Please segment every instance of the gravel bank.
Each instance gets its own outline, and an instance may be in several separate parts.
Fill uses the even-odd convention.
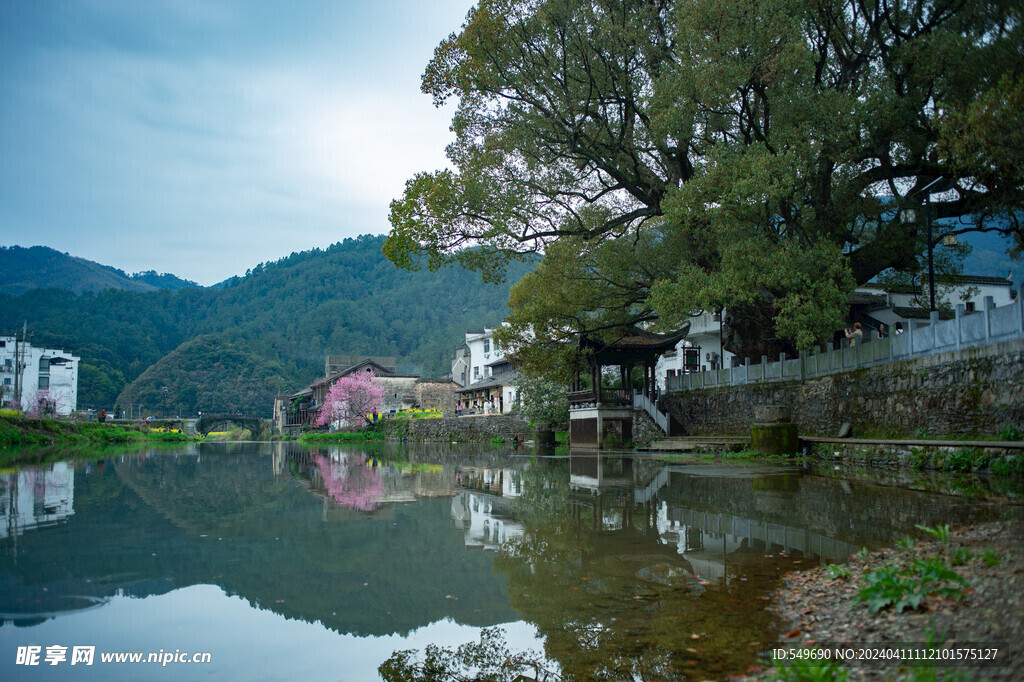
[[[1003,522],[951,529],[948,546],[938,541],[919,541],[912,548],[905,546],[873,552],[864,557],[853,557],[846,567],[849,575],[823,568],[789,574],[774,597],[771,608],[784,625],[785,636],[778,646],[795,647],[817,643],[925,643],[929,631],[937,634],[942,642],[960,646],[1002,642],[998,667],[916,668],[846,666],[851,680],[934,679],[955,679],[978,680],[1024,680],[1024,563],[1024,526],[1018,508],[1012,510],[1015,518]],[[947,582],[942,585],[956,586],[963,596],[955,598],[928,595],[918,609],[896,613],[891,607],[871,614],[866,604],[853,601],[865,582],[865,575],[886,565],[906,566],[934,558],[941,559],[967,581],[964,587]],[[774,670],[764,670],[758,677],[771,677]]]

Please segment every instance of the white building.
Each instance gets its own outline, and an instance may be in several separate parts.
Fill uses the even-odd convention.
[[[25,341],[16,341],[15,336],[0,336],[0,405],[7,407],[13,406],[28,412],[36,408],[40,400],[47,400],[58,415],[67,416],[76,409],[77,399],[79,357],[61,349],[33,346]]]
[[[728,310],[721,311],[701,311],[690,316],[690,329],[685,339],[679,342],[674,350],[661,356],[656,365],[656,377],[660,391],[664,390],[666,377],[679,375],[687,372],[711,370],[731,367],[736,362],[735,355],[723,347],[721,318],[728,317]]]
[[[452,360],[451,379],[461,387],[465,387],[470,383],[471,369],[471,359],[468,347],[464,344],[456,349],[453,355]]]
[[[479,413],[490,411],[497,414],[506,414],[512,411],[517,395],[517,389],[513,384],[517,374],[492,336],[496,328],[486,328],[481,331],[467,331],[465,335],[465,345],[457,350],[453,364],[453,379],[460,384],[464,375],[468,379],[457,392],[457,410]],[[458,363],[459,376],[455,375]]]
[[[856,288],[853,299],[854,316],[868,318],[860,321],[870,327],[869,331],[876,331],[878,323],[883,323],[891,329],[900,321],[905,329],[909,319],[928,319],[930,310],[930,292],[926,278],[922,286],[886,286],[875,283],[869,283]],[[995,306],[1000,307],[1010,304],[1016,299],[1012,281],[1008,278],[963,275],[959,276],[937,276],[935,283],[935,302],[942,319],[951,319],[951,309],[960,304],[965,305],[965,312],[970,313],[981,310],[985,297],[992,297]]]
[[[929,319],[930,293],[926,279],[922,287],[887,286],[876,283],[868,283],[856,288],[851,298],[851,323],[860,321],[865,331],[865,339],[878,330],[879,324],[884,324],[890,334],[898,323],[907,330],[910,319]],[[656,374],[659,388],[664,390],[666,377],[682,374],[687,371],[701,371],[728,368],[743,361],[722,347],[722,316],[728,321],[728,309],[721,312],[703,311],[690,316],[691,329],[686,338],[677,345],[675,351],[667,353],[658,360]],[[982,309],[984,299],[991,296],[997,308],[1015,301],[1016,292],[1010,278],[962,275],[936,277],[935,287],[936,303],[941,319],[951,319],[950,309],[963,303],[968,314]],[[842,329],[836,331],[834,342],[841,343],[845,337]]]

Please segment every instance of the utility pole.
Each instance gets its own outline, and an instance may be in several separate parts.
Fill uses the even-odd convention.
[[[14,401],[16,405],[16,409],[23,409],[22,402],[22,392],[24,388],[24,383],[22,379],[22,373],[24,366],[25,345],[27,336],[27,320],[24,320],[20,343],[16,331],[15,338],[15,352],[14,369],[15,373],[14,396]]]

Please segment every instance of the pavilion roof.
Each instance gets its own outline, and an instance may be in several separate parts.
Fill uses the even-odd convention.
[[[625,330],[621,336],[610,341],[604,341],[584,334],[580,336],[579,347],[593,350],[595,358],[599,360],[639,360],[653,358],[675,348],[677,344],[687,336],[690,326],[688,322],[682,329],[666,334],[659,334],[635,327]]]

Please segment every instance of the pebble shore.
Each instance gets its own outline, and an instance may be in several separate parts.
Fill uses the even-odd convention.
[[[934,641],[961,647],[1001,643],[996,666],[912,668],[891,664],[880,666],[845,665],[850,680],[902,680],[935,679],[1024,681],[1024,561],[1024,527],[1019,508],[1010,507],[1005,521],[950,529],[948,545],[937,540],[922,541],[852,557],[842,572],[823,567],[789,574],[771,602],[771,608],[783,626],[782,646],[795,648],[823,643],[918,643],[923,647],[931,632]],[[920,608],[897,613],[891,607],[871,614],[866,604],[854,601],[865,582],[864,575],[885,565],[904,565],[933,558],[939,558],[966,580],[961,599],[928,595]],[[751,679],[770,679],[779,671],[768,668]]]

